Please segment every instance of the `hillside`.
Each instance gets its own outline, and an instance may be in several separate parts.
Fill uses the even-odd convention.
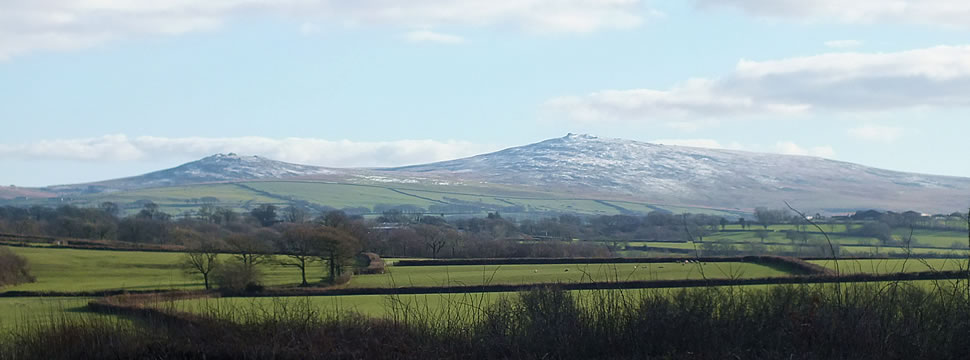
[[[92,193],[113,192],[117,191],[223,182],[233,182],[266,179],[281,179],[314,175],[336,175],[339,171],[321,167],[295,164],[263,158],[258,156],[241,156],[232,153],[228,154],[217,154],[173,168],[132,177],[85,184],[56,186],[48,187],[47,190],[63,194]]]
[[[643,213],[654,210],[735,213],[760,206],[781,207],[786,200],[807,211],[839,212],[866,208],[950,212],[970,206],[970,179],[896,172],[822,158],[660,145],[628,140],[569,134],[564,137],[472,157],[423,165],[378,169],[337,169],[287,163],[254,156],[219,154],[169,169],[133,177],[86,184],[57,186],[41,189],[18,189],[18,195],[32,190],[35,194],[58,195],[57,201],[85,204],[108,200],[126,204],[148,199],[177,211],[196,207],[201,197],[216,197],[225,205],[244,209],[263,202],[284,204],[301,201],[322,208],[353,208],[374,211],[400,205],[434,212],[463,213],[481,211],[606,214]]]
[[[942,211],[966,208],[970,201],[970,179],[896,172],[814,157],[771,154],[662,145],[619,139],[605,139],[587,135],[570,134],[564,137],[468,158],[423,165],[384,169],[390,172],[420,173],[429,176],[453,176],[490,183],[523,185],[580,192],[605,192],[621,194],[638,199],[664,203],[678,203],[733,208],[752,208],[758,206],[778,206],[786,199],[806,208],[834,210],[867,208],[904,209],[916,208],[926,211]]]

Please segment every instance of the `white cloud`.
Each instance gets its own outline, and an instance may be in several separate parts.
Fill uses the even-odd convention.
[[[119,134],[92,138],[45,140],[29,143],[12,145],[0,144],[0,159],[25,160],[135,161],[148,159],[173,158],[186,159],[199,158],[216,153],[232,152],[249,155],[257,155],[288,162],[335,167],[371,167],[408,165],[459,158],[496,150],[499,146],[478,144],[462,141],[409,140],[378,142],[358,142],[346,140],[335,141],[311,138],[230,137],[224,138],[190,137],[177,138],[144,136],[134,138]]]
[[[647,18],[655,16],[655,12],[646,9],[640,0],[411,0],[404,2],[389,0],[209,0],[203,1],[185,0],[152,1],[136,0],[5,0],[0,3],[0,59],[35,51],[80,49],[119,39],[142,35],[162,34],[167,35],[214,29],[237,18],[264,16],[273,16],[296,20],[308,26],[301,26],[301,32],[317,31],[322,23],[386,26],[417,29],[440,25],[473,27],[502,26],[533,32],[583,33],[607,29],[623,29],[637,27]]]
[[[858,24],[881,23],[905,23],[964,28],[970,27],[970,2],[963,0],[854,0],[850,1],[840,0],[695,0],[699,7],[731,7],[755,16],[804,19],[811,21],[829,21]]]
[[[861,140],[882,142],[886,143],[890,143],[894,142],[903,136],[906,130],[900,127],[883,126],[872,124],[866,124],[862,126],[849,129],[848,134],[853,137]]]
[[[405,33],[403,37],[407,42],[422,43],[455,44],[459,44],[464,42],[464,38],[459,36],[441,33],[428,30],[416,30]]]
[[[828,41],[823,44],[826,46],[832,48],[845,49],[849,48],[853,48],[861,46],[864,42],[857,40],[831,40],[833,41]]]
[[[790,141],[781,141],[776,143],[775,152],[788,155],[816,156],[817,157],[831,158],[835,157],[836,153],[833,147],[829,146],[821,146],[806,148]]]
[[[662,124],[688,129],[704,125],[721,118],[761,115],[785,115],[815,111],[865,112],[890,111],[896,109],[926,107],[970,107],[970,46],[939,46],[930,48],[890,53],[835,53],[768,61],[740,60],[732,73],[718,79],[693,79],[666,90],[649,89],[605,90],[582,96],[567,96],[550,99],[542,107],[556,117],[581,122],[617,121]]]
[[[693,79],[668,90],[640,89],[599,91],[583,96],[569,96],[554,98],[543,104],[544,109],[553,114],[562,114],[575,121],[592,123],[608,121],[632,121],[648,123],[661,123],[673,128],[690,131],[718,122],[710,118],[753,113],[794,113],[804,111],[807,106],[796,104],[763,103],[743,94],[733,94],[720,91],[716,81],[704,79]]]

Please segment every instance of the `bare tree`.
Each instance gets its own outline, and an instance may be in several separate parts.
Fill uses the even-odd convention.
[[[437,226],[424,224],[415,226],[415,230],[419,236],[423,238],[425,245],[431,252],[433,259],[436,259],[439,253],[447,244],[448,238],[446,232]]]
[[[217,248],[208,243],[204,243],[193,247],[184,256],[182,266],[190,273],[199,273],[203,278],[206,291],[210,289],[209,276],[219,265]]]
[[[768,231],[759,229],[755,231],[755,235],[761,240],[761,244],[762,242],[763,244],[768,236]]]
[[[360,250],[359,245],[359,241],[347,232],[337,228],[325,226],[316,229],[315,234],[318,239],[316,242],[321,260],[327,262],[328,268],[328,278],[330,283],[335,283],[337,276],[342,275],[343,268]]]
[[[318,260],[318,245],[319,237],[316,231],[317,225],[307,224],[295,224],[289,226],[284,232],[283,236],[278,243],[278,248],[284,255],[284,259],[279,264],[283,266],[290,266],[298,268],[301,273],[301,286],[309,286],[306,276],[306,270],[309,265]]]
[[[245,266],[251,269],[255,268],[255,265],[266,262],[271,256],[272,250],[271,246],[254,235],[244,234],[236,234],[226,238],[226,244],[235,257]]]
[[[310,214],[303,208],[296,205],[291,205],[283,209],[283,221],[291,223],[303,223],[307,222],[310,218]]]

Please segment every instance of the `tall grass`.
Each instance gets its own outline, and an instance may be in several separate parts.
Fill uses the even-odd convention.
[[[486,304],[472,296],[430,312],[389,298],[390,318],[376,319],[350,313],[321,314],[307,302],[282,302],[263,307],[226,308],[180,321],[147,318],[133,325],[95,318],[83,320],[64,319],[51,327],[16,333],[0,346],[0,359],[115,358],[198,359],[411,358],[543,358],[566,359],[607,358],[669,358],[874,359],[961,358],[970,353],[970,305],[962,281],[941,281],[930,287],[895,282],[843,286],[840,294],[829,285],[774,286],[765,288],[718,287],[640,292],[618,291],[570,292],[549,288],[525,292]]]

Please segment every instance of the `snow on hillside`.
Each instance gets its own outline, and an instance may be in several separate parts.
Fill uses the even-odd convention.
[[[204,183],[269,179],[280,179],[309,176],[330,175],[339,174],[336,170],[320,167],[288,163],[264,158],[257,156],[240,156],[233,153],[227,154],[217,154],[173,168],[154,172],[138,176],[89,184],[57,186],[48,189],[60,192],[107,192],[132,189],[171,186]]]
[[[487,183],[565,193],[577,196],[636,200],[645,202],[749,209],[758,206],[782,207],[785,200],[817,209],[845,209],[872,208],[952,211],[970,206],[970,179],[896,172],[814,157],[785,155],[661,145],[620,139],[609,139],[586,135],[570,134],[564,137],[467,158],[429,164],[385,169],[333,169],[287,163],[254,156],[219,154],[173,168],[134,177],[87,184],[52,187],[45,190],[63,193],[97,193],[154,187],[177,186],[204,183],[295,178],[342,182],[443,186]]]
[[[915,194],[967,196],[970,192],[970,179],[896,172],[814,157],[758,153],[739,151],[660,145],[621,139],[608,139],[587,135],[570,134],[564,137],[468,158],[423,165],[395,168],[386,170],[472,177],[495,183],[567,188],[630,194],[652,199],[719,206],[742,206],[778,204],[781,200],[843,197],[831,204],[842,204],[844,199],[868,198],[890,200],[894,197],[907,197]],[[764,201],[752,201],[754,197]]]

